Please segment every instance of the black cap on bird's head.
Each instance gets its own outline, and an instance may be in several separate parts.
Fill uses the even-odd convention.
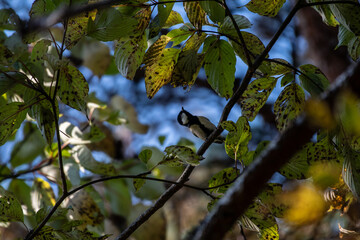
[[[193,115],[188,112],[182,107],[182,109],[178,115],[177,120],[181,126],[182,125],[187,126],[189,123],[191,117],[193,117]]]

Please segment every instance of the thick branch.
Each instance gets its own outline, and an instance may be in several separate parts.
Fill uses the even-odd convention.
[[[203,224],[199,229],[195,238],[197,240],[210,240],[221,239],[225,234],[233,225],[236,221],[245,211],[252,201],[260,192],[272,175],[281,168],[284,164],[288,162],[295,153],[300,150],[303,145],[309,141],[317,129],[310,124],[306,116],[303,116],[291,127],[273,141],[270,145],[267,151],[259,156],[245,171],[218,203],[214,209],[205,220]],[[331,109],[334,107],[336,98],[346,85],[360,97],[360,84],[358,80],[360,77],[360,62],[351,67],[347,74],[342,75],[336,85],[321,98],[328,103]]]

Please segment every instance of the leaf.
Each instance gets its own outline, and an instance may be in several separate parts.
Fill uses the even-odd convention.
[[[166,154],[163,159],[159,164],[164,164],[172,166],[178,166],[184,164],[188,164],[193,166],[197,166],[203,158],[204,157],[197,155],[190,147],[171,145],[173,146],[166,147],[165,152]]]
[[[192,32],[187,29],[183,28],[177,28],[179,29],[174,29],[169,32],[166,36],[170,37],[173,44],[172,46],[175,46],[179,44],[185,40],[191,35],[192,35]]]
[[[251,165],[249,164],[253,162],[253,160],[254,160],[259,156],[262,151],[264,151],[270,142],[271,141],[261,141],[257,146],[255,151],[249,151],[245,156],[243,159],[243,162],[245,166]]]
[[[26,83],[26,76],[23,74],[19,72],[2,72],[4,73],[0,73],[0,96],[12,89],[16,86],[21,85],[19,84],[25,85]]]
[[[105,192],[104,196],[109,203],[111,208],[111,210],[113,213],[123,217],[127,218],[132,211],[132,195],[129,189],[130,187],[124,181],[120,180],[117,180],[113,181],[108,181],[104,182],[104,186]]]
[[[32,106],[31,106],[29,114],[32,118],[36,119],[38,127],[49,145],[51,145],[52,142],[54,137],[55,131],[55,115],[52,108],[51,103],[47,100],[43,100],[36,104]],[[56,116],[58,116],[59,115],[58,110],[58,106],[56,103]]]
[[[67,22],[67,29],[65,39],[65,43],[66,47],[69,51],[72,47],[78,43],[80,39],[87,35],[87,29],[89,18],[94,19],[96,15],[96,11],[93,11],[89,12],[84,12],[74,17],[70,17]]]
[[[146,183],[146,179],[138,178],[134,178],[133,180],[133,184],[136,191],[136,192]],[[140,177],[141,177],[145,176],[144,177],[147,175],[140,175]]]
[[[0,9],[0,29],[13,30],[17,30],[19,26],[18,26],[20,23],[20,19],[19,17],[13,9]]]
[[[309,143],[304,146],[301,150],[292,157],[288,164],[285,165],[279,172],[286,177],[290,179],[302,179],[306,178],[311,177],[309,170],[310,167],[317,163],[331,164],[335,164],[340,166],[340,162],[335,151],[333,146],[329,143],[327,137],[321,141],[317,143]]]
[[[46,39],[41,39],[43,40],[38,41],[32,50],[31,55],[31,61],[34,63],[39,62],[43,62],[45,54],[47,53],[48,49],[49,46],[51,45],[51,41]]]
[[[336,48],[337,48],[340,46],[347,46],[348,52],[352,59],[355,61],[359,58],[360,54],[360,37],[356,36],[355,34],[348,30],[342,25],[340,25],[339,28],[338,36],[339,42]]]
[[[258,201],[254,201],[249,207],[246,211],[244,215],[251,223],[251,224],[247,223],[244,227],[255,225],[258,229],[259,233],[259,239],[279,239],[278,227],[274,216],[272,215],[270,210],[265,206]]]
[[[225,144],[225,149],[228,156],[236,160],[240,159],[244,157],[248,150],[248,144],[250,140],[252,137],[249,124],[246,118],[242,116],[238,119],[236,123],[235,123],[231,121],[226,121],[221,124],[223,128],[230,132],[228,134],[226,137]]]
[[[173,73],[171,83],[174,87],[181,86],[185,87],[187,86],[191,87],[195,82],[204,60],[204,54],[199,54],[197,53],[200,47],[206,38],[206,34],[202,33],[203,34],[193,34],[187,41],[185,46],[180,53]]]
[[[12,179],[9,185],[8,191],[10,192],[19,200],[20,204],[25,205],[27,208],[28,213],[32,211],[31,204],[31,188],[26,184],[24,180],[16,179]]]
[[[242,111],[242,115],[248,118],[249,121],[253,121],[260,110],[266,102],[269,96],[276,85],[277,79],[270,77],[265,78],[261,78],[257,79],[250,83],[248,87],[243,94],[240,99],[240,103]]]
[[[33,184],[31,193],[32,207],[35,211],[37,211],[41,208],[55,205],[56,201],[55,196],[53,190],[48,182],[40,178],[35,178]]]
[[[156,37],[160,33],[161,29],[165,28],[169,28],[173,26],[184,22],[181,16],[178,12],[174,11],[171,11],[170,14],[167,19],[166,22],[161,25],[160,20],[159,14],[155,16],[155,17],[151,22],[149,28],[149,39]]]
[[[3,145],[11,135],[13,135],[15,132],[20,126],[23,121],[24,121],[28,108],[24,103],[17,102],[13,102],[5,105],[2,105],[0,109],[0,145]]]
[[[87,30],[88,31],[88,35],[98,40],[103,41],[110,41],[126,37],[132,37],[136,36],[138,23],[137,19],[131,17],[125,16],[120,14],[120,12],[113,8],[108,8],[98,11],[98,12],[94,21],[90,18],[89,18]]]
[[[270,1],[256,0],[251,0],[250,2],[245,5],[249,11],[256,13],[260,14],[259,15],[272,17],[276,16],[279,11],[283,5],[286,1],[287,0],[274,0]]]
[[[335,27],[339,24],[337,20],[335,18],[330,9],[329,5],[323,5],[313,6],[314,9],[319,13],[322,18],[323,22],[330,26]],[[323,1],[321,0],[307,0],[307,2],[311,3]]]
[[[38,233],[34,238],[34,240],[47,240],[56,239],[55,235],[55,231],[52,227],[44,225],[46,226],[42,227]]]
[[[275,102],[274,107],[275,118],[277,127],[281,132],[288,127],[291,123],[303,110],[304,105],[305,101],[305,96],[304,92],[300,86],[295,83],[291,83],[281,92],[279,96]]]
[[[37,128],[33,123],[26,122],[23,129],[24,139],[21,141],[16,143],[12,150],[11,155],[11,159],[10,161],[12,166],[15,167],[19,166],[23,164],[28,163],[34,160],[38,156],[42,154],[46,145],[46,143],[42,137],[41,134]]]
[[[81,72],[75,67],[71,65],[66,65],[68,66],[64,67],[60,73],[60,77],[58,87],[58,94],[62,102],[69,106],[82,112],[86,112],[86,105],[85,98],[87,97],[89,90],[89,86]]]
[[[211,192],[209,193],[225,193],[227,190],[238,176],[239,176],[239,173],[235,169],[231,167],[232,168],[226,168],[215,174],[209,181],[208,187],[213,189],[208,190]],[[213,187],[217,187],[218,188],[213,188]],[[224,186],[219,186],[222,185]]]
[[[285,87],[288,84],[295,81],[295,77],[294,73],[288,73],[282,78],[281,83],[281,87]]]
[[[343,179],[346,184],[354,195],[358,198],[359,198],[360,194],[360,163],[359,158],[360,160],[360,154],[357,152],[351,149],[347,148],[346,150],[345,148],[345,154],[343,167],[342,172]]]
[[[84,145],[76,145],[72,150],[72,154],[76,162],[80,164],[83,168],[93,173],[101,175],[108,176],[115,175],[116,172],[114,166],[111,164],[109,164],[97,161],[93,158],[91,151]]]
[[[329,6],[331,10],[337,21],[350,31],[354,33],[356,36],[360,36],[360,5],[357,0],[350,0],[356,4],[330,4]]]
[[[285,60],[284,59],[276,58],[271,60],[277,61],[275,62],[270,62],[270,65],[271,71],[268,73],[270,77],[271,76],[277,75],[286,74],[293,71],[293,69],[287,66],[291,66],[291,64]]]
[[[225,17],[225,11],[224,7],[219,4],[218,2],[212,1],[201,1],[199,2],[201,6],[205,11],[211,20],[212,21],[215,23],[222,23]]]
[[[21,206],[20,202],[11,194],[2,187],[0,185],[0,211],[1,213],[0,218],[0,222],[9,222],[18,221],[22,222],[24,221],[24,217]]]
[[[230,17],[228,15],[224,20],[222,24],[220,25],[219,32],[233,36],[237,36],[237,33],[232,21]],[[233,15],[234,18],[236,23],[237,24],[239,29],[244,29],[249,28],[253,25],[251,23],[245,16],[241,15]]]
[[[158,6],[157,4],[158,9],[159,21],[160,26],[162,26],[166,23],[168,18],[170,15],[172,11],[172,9],[174,5],[174,3],[166,3],[162,4],[161,2],[163,2],[166,0],[160,0]]]
[[[171,11],[170,14],[167,19],[164,25],[163,24],[163,28],[169,28],[173,26],[178,24],[183,23],[183,18],[182,20],[181,14],[175,11]]]
[[[139,37],[127,40],[126,42],[117,44],[115,48],[115,62],[120,74],[125,77],[131,80],[133,79],[137,70],[140,66],[143,60],[145,53],[146,48],[147,50],[147,44],[146,35],[144,34]]]
[[[152,98],[161,87],[168,83],[170,83],[172,74],[180,52],[180,49],[171,48],[167,48],[162,51],[160,56],[158,57],[157,62],[149,66],[146,66],[145,75],[145,82],[146,90],[148,98]]]
[[[258,196],[258,197],[262,204],[263,204],[271,211],[272,215],[278,218],[282,218],[287,207],[283,202],[279,201],[279,195],[283,192],[282,189],[282,184],[276,183],[268,183],[265,187],[265,189]]]
[[[197,29],[201,29],[202,27],[206,22],[206,14],[199,2],[183,2],[184,9],[189,20],[192,25]]]
[[[150,159],[152,155],[152,151],[149,149],[145,149],[141,151],[139,155],[139,159],[144,163],[147,164],[147,163]]]
[[[77,126],[73,125],[69,122],[62,122],[59,127],[62,134],[60,135],[62,140],[62,141],[67,142],[70,144],[76,145],[83,144],[90,144],[91,142],[91,140],[86,137],[83,133]]]
[[[224,40],[217,40],[212,43],[208,50],[206,52],[204,60],[204,67],[207,79],[212,88],[216,91],[219,95],[228,99],[232,96],[235,77],[235,69],[236,59],[234,51],[230,44]]]
[[[54,1],[50,0],[35,0],[33,3],[30,11],[29,14],[31,18],[35,17],[39,17],[50,14],[50,13],[56,9],[56,5],[55,5]]]
[[[72,195],[71,196],[68,205],[74,210],[71,213],[73,219],[80,220],[84,223],[80,226],[88,226],[86,225],[95,226],[99,225],[103,222],[104,218],[103,214],[102,214],[98,205],[94,200],[94,199],[87,191],[83,190],[81,190]]]
[[[313,96],[317,96],[319,95],[326,90],[326,89],[330,84],[328,80],[325,75],[321,72],[321,70],[314,66],[310,64],[306,64],[299,67],[302,72],[299,77],[301,81],[301,83],[305,90],[306,90]]]

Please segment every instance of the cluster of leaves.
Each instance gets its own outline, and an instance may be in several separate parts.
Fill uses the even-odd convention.
[[[130,214],[131,194],[148,199],[156,199],[165,188],[159,183],[151,184],[145,181],[150,173],[160,177],[167,173],[178,175],[185,164],[197,166],[203,158],[196,154],[193,145],[185,141],[165,148],[165,155],[155,149],[148,149],[141,152],[136,167],[123,167],[130,163],[106,163],[95,160],[90,149],[106,138],[99,123],[126,124],[135,131],[145,133],[148,128],[137,122],[135,110],[119,96],[112,99],[116,104],[107,106],[90,94],[88,84],[82,73],[70,61],[71,57],[79,58],[95,75],[114,74],[114,67],[126,78],[133,79],[139,67],[145,68],[145,83],[147,95],[150,99],[165,85],[190,87],[195,83],[199,71],[203,66],[208,83],[219,96],[229,99],[233,96],[236,60],[240,59],[250,66],[265,50],[265,46],[257,36],[244,30],[251,27],[250,21],[243,15],[232,15],[224,1],[185,1],[182,6],[190,22],[185,22],[179,13],[173,10],[174,4],[142,0],[126,1],[121,5],[81,13],[63,20],[63,29],[57,26],[23,36],[19,32],[21,21],[12,9],[0,9],[0,145],[9,142],[26,118],[23,130],[24,139],[15,145],[10,162],[0,168],[0,176],[10,177],[14,169],[30,163],[33,167],[38,155],[46,160],[38,164],[45,178],[35,178],[30,188],[24,180],[13,178],[7,190],[0,188],[1,222],[18,221],[38,230],[37,236],[47,239],[105,239],[107,235],[101,236],[103,220],[107,212],[98,192],[91,186],[84,190],[86,179],[80,172],[109,177],[126,178],[117,174],[129,173],[137,176],[133,182],[117,181],[116,185],[105,184],[105,196],[115,213],[125,217]],[[355,123],[360,114],[354,103],[359,102],[350,93],[344,94],[337,112],[340,118],[332,117],[335,111],[319,100],[306,104],[306,95],[316,99],[329,85],[328,80],[318,68],[310,64],[294,67],[284,59],[271,59],[266,55],[239,100],[243,113],[236,123],[227,120],[220,125],[229,132],[225,142],[226,153],[245,167],[252,163],[267,146],[267,142],[261,142],[253,152],[247,149],[252,136],[249,122],[254,120],[279,81],[282,89],[274,105],[277,129],[281,132],[285,131],[304,110],[322,130],[317,135],[317,140],[304,146],[279,173],[289,179],[306,179],[312,177],[315,186],[321,190],[331,187],[341,189],[358,197],[360,193],[360,181],[358,155],[360,131]],[[277,218],[287,217],[286,210],[292,207],[284,200],[278,202],[278,196],[283,194],[281,184],[270,183],[239,220],[241,225],[251,230],[257,231],[261,239],[279,239]],[[320,4],[313,7],[322,15],[325,22],[332,26],[339,25],[339,45],[346,45],[353,60],[359,59],[360,7],[355,0],[353,4]],[[35,0],[30,11],[30,21],[49,15],[64,4],[79,7],[94,3],[86,0],[66,1]],[[209,181],[210,193],[216,195],[210,206],[223,196],[229,186],[240,174],[237,169],[227,168],[214,175]],[[85,131],[67,122],[59,124],[59,103],[85,113],[90,120]],[[248,10],[264,16],[272,17],[277,15],[286,0],[268,1],[252,0],[245,6]],[[59,208],[49,180],[59,186],[60,204],[66,197],[71,197],[66,208]],[[334,169],[332,177],[318,169]],[[108,46],[102,42],[113,42],[113,57]],[[345,200],[333,208],[342,210]],[[322,1],[311,0],[307,3],[321,3]],[[23,212],[22,205],[26,206],[27,212]],[[58,142],[52,143],[56,134]],[[340,174],[345,183],[339,182]],[[34,120],[42,134],[34,126]]]

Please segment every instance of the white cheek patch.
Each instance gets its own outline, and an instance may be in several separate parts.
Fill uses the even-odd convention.
[[[181,116],[181,120],[183,124],[188,124],[188,118],[186,114],[184,113],[182,113]]]

